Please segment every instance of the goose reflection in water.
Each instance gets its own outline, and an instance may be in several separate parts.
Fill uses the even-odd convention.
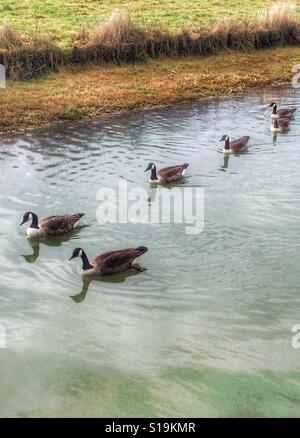
[[[223,165],[222,165],[218,168],[222,171],[226,171],[226,170],[228,167],[230,155],[228,154],[227,154],[223,156]]]
[[[86,297],[90,285],[93,281],[97,282],[112,283],[122,283],[126,281],[130,277],[137,275],[146,270],[144,267],[140,272],[135,269],[131,269],[118,274],[105,276],[101,277],[83,278],[82,281],[82,287],[80,293],[70,296],[71,299],[78,304],[84,301]]]
[[[72,232],[66,235],[60,237],[42,238],[28,238],[27,241],[33,252],[32,254],[20,254],[28,263],[34,263],[38,259],[40,252],[40,244],[47,246],[58,247],[72,239],[76,239],[80,231],[85,226],[79,227]]]
[[[273,132],[271,133],[272,137],[272,141],[274,145],[277,143],[278,138],[283,137],[288,135],[288,132]]]
[[[188,181],[188,177],[185,177],[185,179],[181,181],[177,182],[173,182],[172,184],[151,184],[148,189],[148,197],[147,199],[149,207],[152,203],[155,203],[157,198],[157,194],[162,193],[163,192],[161,191],[166,189],[170,191],[175,188],[180,188],[186,185]]]

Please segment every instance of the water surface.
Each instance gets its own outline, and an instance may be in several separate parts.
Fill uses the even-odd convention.
[[[296,89],[287,88],[180,105],[94,124],[1,138],[0,151],[0,274],[0,322],[6,331],[8,345],[0,350],[0,416],[296,416],[300,415],[300,351],[291,347],[292,326],[300,322],[300,229],[299,220],[300,212],[300,96]],[[117,188],[119,177],[127,178],[130,187],[147,187],[147,175],[143,172],[149,161],[153,161],[160,167],[183,162],[191,163],[183,187],[203,187],[205,192],[205,226],[202,234],[190,236],[185,233],[183,225],[98,224],[96,220],[97,201],[96,194],[100,187]],[[131,272],[88,284],[81,282],[79,261],[67,262],[76,246],[83,247],[90,257],[112,248],[146,245],[150,250],[140,261],[147,271],[138,274]],[[19,227],[24,211],[35,211],[41,217],[57,213],[80,211],[87,213],[82,224],[89,225],[68,238],[33,242],[27,240],[24,227]],[[273,137],[269,129],[270,120],[266,105],[272,101],[299,107],[299,111],[288,134]],[[224,133],[234,137],[250,135],[252,144],[247,154],[224,159],[218,141]]]

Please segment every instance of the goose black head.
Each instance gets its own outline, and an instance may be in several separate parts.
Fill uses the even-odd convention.
[[[272,114],[276,115],[277,113],[277,104],[274,102],[273,102],[269,105],[268,106],[268,107],[272,107],[273,108],[272,113]]]
[[[135,249],[143,254],[147,252],[148,250],[148,248],[143,246],[140,246]]]
[[[82,257],[84,253],[85,252],[81,249],[83,248],[78,248],[74,249],[72,256],[68,259],[71,260],[77,257]]]
[[[147,172],[147,171],[155,169],[155,164],[153,163],[149,163],[147,169],[146,167],[145,172]]]
[[[20,226],[27,222],[31,220],[32,222],[30,226],[30,228],[39,228],[38,225],[38,219],[36,214],[32,212],[27,212],[23,215],[23,219],[21,223],[20,222]]]
[[[93,267],[93,265],[91,265],[86,254],[82,248],[78,248],[74,249],[73,253],[69,260],[71,260],[77,257],[81,257],[82,261],[82,269],[83,271],[94,268]]]
[[[225,140],[229,139],[228,135],[223,135],[221,139],[220,138],[219,142],[223,141],[227,141]]]
[[[224,149],[226,150],[229,150],[230,149],[229,140],[229,136],[227,135],[223,135],[221,139],[220,138],[219,142],[224,141],[225,141],[225,145]]]

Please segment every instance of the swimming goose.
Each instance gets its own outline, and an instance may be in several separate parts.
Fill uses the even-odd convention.
[[[283,118],[281,119],[273,119],[272,122],[271,128],[270,128],[272,132],[284,132],[289,130],[290,124],[290,119],[288,118]]]
[[[224,141],[225,141],[225,146],[223,150],[223,153],[230,154],[238,154],[245,151],[247,149],[249,140],[251,138],[248,136],[244,136],[238,139],[230,141],[228,135],[223,135],[219,142]]]
[[[111,251],[104,253],[100,255],[94,260],[90,262],[86,254],[82,248],[76,248],[73,253],[69,260],[77,257],[81,257],[82,261],[82,275],[95,276],[110,275],[119,273],[127,270],[131,268],[134,268],[138,270],[143,270],[136,266],[136,259],[148,251],[147,247],[141,246],[136,248],[129,248]]]
[[[152,183],[156,183],[161,184],[174,182],[179,180],[184,176],[186,169],[189,165],[188,163],[185,163],[181,165],[175,165],[164,168],[157,171],[156,167],[154,163],[149,163],[148,167],[145,170],[145,172],[151,170],[151,173],[149,182]]]
[[[272,113],[271,116],[272,119],[278,119],[287,117],[289,118],[293,117],[294,113],[295,113],[296,109],[295,107],[287,107],[285,108],[277,109],[277,104],[274,102],[273,102],[267,107],[273,107]]]
[[[36,214],[32,212],[26,212],[23,217],[23,220],[20,225],[22,225],[27,222],[31,220],[31,223],[27,229],[26,234],[30,237],[43,237],[58,236],[63,235],[70,232],[74,230],[78,222],[85,213],[80,213],[60,215],[55,215],[47,217],[43,219],[39,220]]]

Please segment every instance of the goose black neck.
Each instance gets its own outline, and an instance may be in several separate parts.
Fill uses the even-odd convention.
[[[83,270],[87,270],[93,268],[93,267],[90,263],[87,256],[83,250],[82,252],[82,256],[81,254],[82,262],[82,268]]]
[[[277,114],[277,105],[276,103],[273,107],[273,114]]]
[[[225,150],[229,150],[230,148],[229,143],[229,139],[230,138],[226,137],[225,142]]]
[[[31,213],[32,221],[30,225],[30,228],[34,228],[36,229],[40,228],[38,226],[38,218],[36,214],[35,213]]]
[[[157,180],[156,166],[154,165],[152,169],[151,170],[151,174],[150,179],[153,180]]]

